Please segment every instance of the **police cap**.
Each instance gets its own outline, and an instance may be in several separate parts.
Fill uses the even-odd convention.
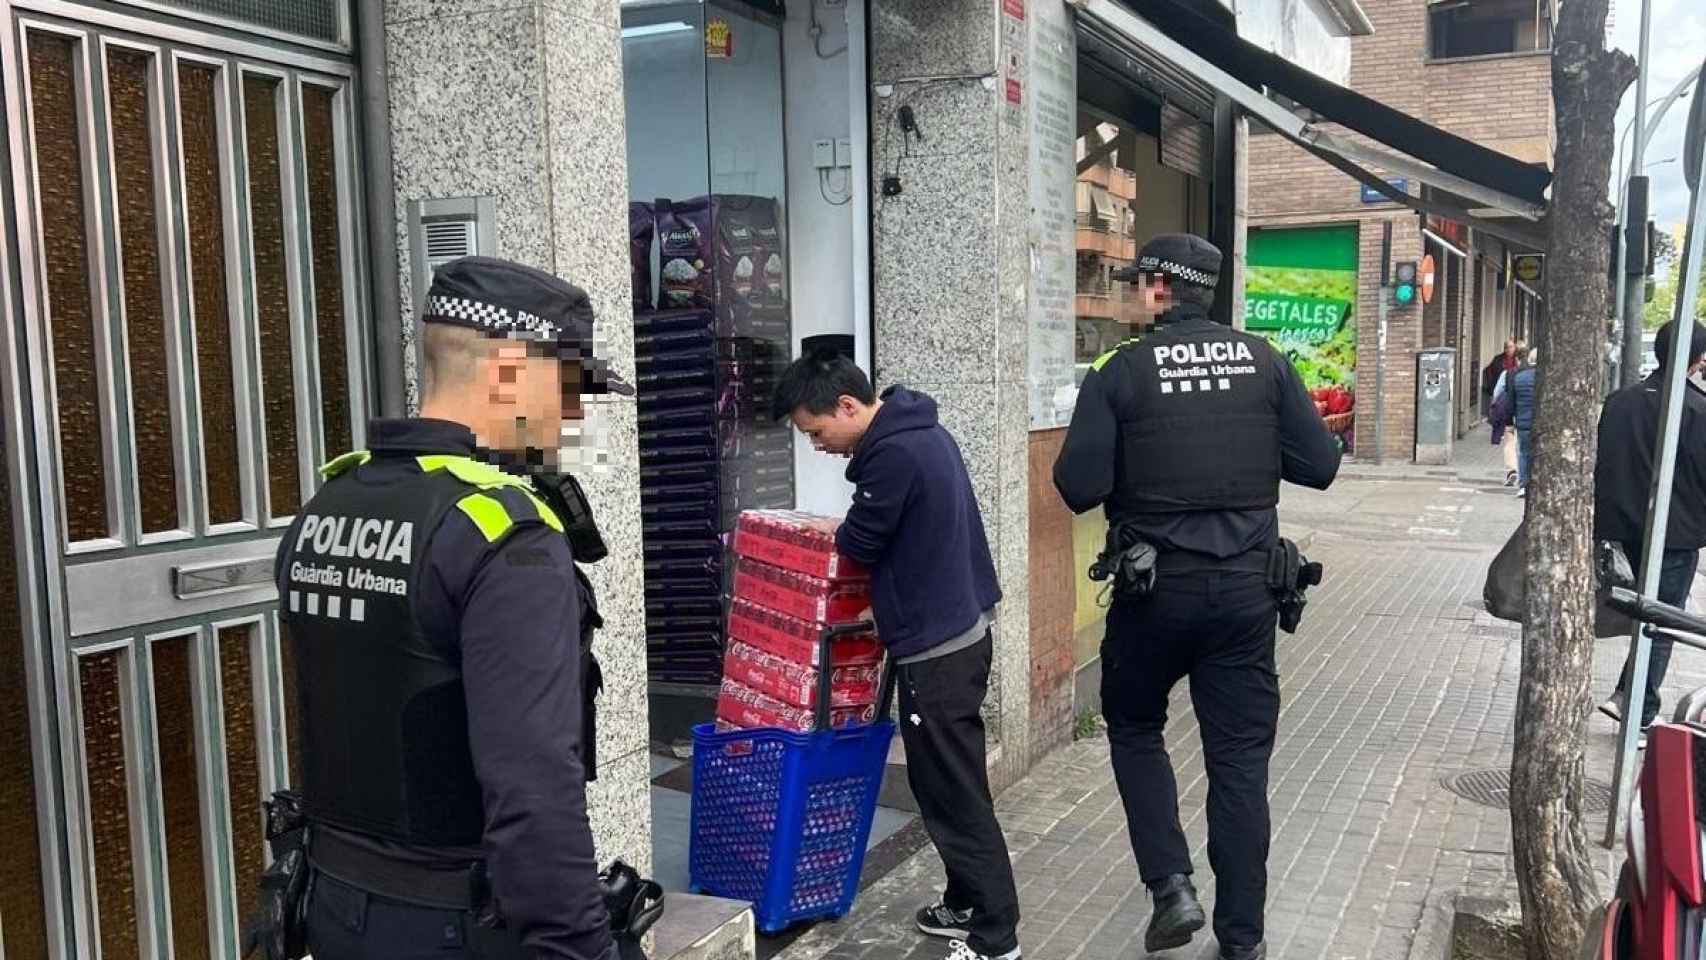
[[[1140,250],[1136,265],[1113,272],[1113,279],[1135,283],[1142,275],[1161,276],[1211,289],[1216,286],[1222,265],[1222,253],[1216,246],[1197,236],[1177,233],[1157,235]]]
[[[583,393],[614,393],[631,397],[634,389],[610,370],[606,359],[594,357],[594,312],[586,291],[555,276],[515,262],[483,256],[469,256],[450,261],[436,269],[428,292],[421,322],[453,325],[478,330],[488,336],[541,342],[567,360],[581,360]]]

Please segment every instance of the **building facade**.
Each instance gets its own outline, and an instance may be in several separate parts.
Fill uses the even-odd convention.
[[[1539,280],[1516,275],[1515,257],[1539,251],[1527,234],[1518,239],[1404,208],[1278,136],[1251,137],[1249,224],[1254,295],[1246,300],[1246,321],[1291,339],[1315,389],[1344,385],[1355,398],[1348,439],[1361,460],[1408,461],[1416,455],[1417,352],[1445,348],[1455,351],[1454,424],[1459,436],[1484,417],[1488,398],[1482,374],[1509,338],[1531,338],[1542,311]],[[1456,4],[1422,4],[1396,0],[1364,0],[1373,33],[1350,40],[1349,87],[1422,120],[1526,163],[1549,166],[1554,142],[1550,60],[1551,5],[1484,0]],[[1429,302],[1391,306],[1383,350],[1379,334],[1383,239],[1389,225],[1391,238],[1389,261],[1432,265]],[[1415,197],[1438,193],[1396,172],[1382,171],[1392,185]],[[1318,321],[1338,323],[1336,334],[1324,346],[1310,326]],[[1375,429],[1376,381],[1383,382],[1380,429]]]

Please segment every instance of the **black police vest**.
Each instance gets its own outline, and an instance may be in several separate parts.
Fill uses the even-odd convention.
[[[1277,505],[1281,475],[1277,401],[1273,366],[1278,360],[1265,340],[1217,325],[1209,329],[1196,324],[1188,331],[1169,326],[1119,348],[1122,371],[1135,379],[1136,404],[1121,413],[1115,488],[1109,504],[1111,516],[1196,511],[1265,509]]]
[[[484,531],[509,525],[506,507],[480,490],[526,483],[466,457],[424,456],[416,464],[430,468],[381,485],[357,479],[351,469],[369,457],[355,452],[325,467],[329,480],[304,508],[290,529],[280,561],[281,616],[294,651],[305,809],[312,819],[401,843],[434,846],[476,845],[481,841],[484,825],[483,803],[467,733],[467,709],[458,653],[428,639],[414,615],[414,599],[434,535],[449,511],[461,507]]]

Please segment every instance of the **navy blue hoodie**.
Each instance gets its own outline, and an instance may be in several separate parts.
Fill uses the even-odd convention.
[[[916,656],[963,634],[1002,598],[979,507],[960,450],[952,436],[939,424],[937,401],[925,394],[894,385],[882,394],[883,402],[847,467],[846,478],[856,486],[852,504],[836,538],[839,551],[872,568],[872,607],[878,631],[894,658]]]

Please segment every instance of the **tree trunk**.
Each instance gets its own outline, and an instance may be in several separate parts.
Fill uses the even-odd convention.
[[[1521,895],[1525,946],[1529,960],[1566,960],[1577,950],[1589,913],[1600,905],[1582,817],[1585,726],[1589,712],[1595,605],[1591,554],[1593,481],[1603,336],[1610,310],[1608,234],[1613,215],[1607,196],[1617,106],[1636,72],[1633,59],[1603,45],[1609,0],[1565,0],[1556,32],[1552,68],[1558,137],[1548,227],[1546,271],[1547,316],[1541,330],[1534,454],[1527,508],[1527,616],[1524,624],[1511,799],[1514,856]]]

